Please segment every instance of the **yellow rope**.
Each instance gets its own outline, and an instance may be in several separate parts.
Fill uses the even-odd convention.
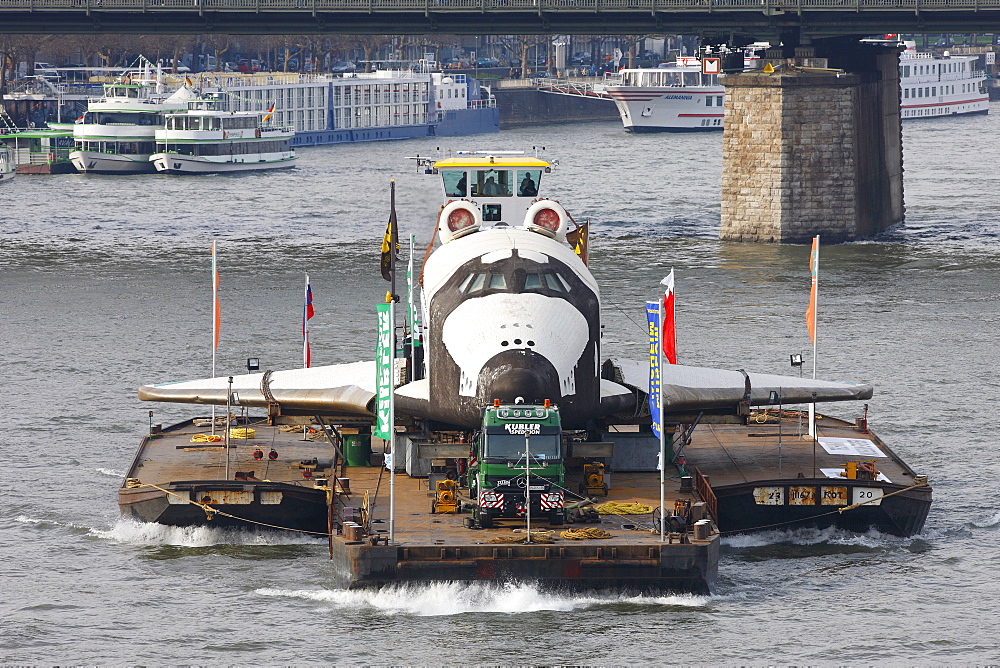
[[[528,536],[498,536],[485,542],[488,544],[505,544],[528,543]],[[532,531],[530,535],[530,542],[538,544],[550,544],[555,542],[553,538],[541,532]]]
[[[219,442],[222,440],[222,436],[215,434],[196,434],[190,438],[190,442],[195,443],[210,443]]]
[[[256,430],[252,428],[230,428],[230,438],[243,439],[253,439],[256,435]]]
[[[596,511],[602,515],[635,515],[648,514],[653,512],[653,508],[647,505],[635,502],[623,502],[609,501],[595,506]]]
[[[610,533],[601,529],[591,527],[589,528],[569,529],[560,533],[561,538],[572,540],[597,539],[609,539],[613,537]]]

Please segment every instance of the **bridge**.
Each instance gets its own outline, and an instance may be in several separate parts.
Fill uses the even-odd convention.
[[[0,0],[0,26],[8,33],[85,33],[190,34],[213,33],[248,34],[305,34],[328,33],[367,34],[696,34],[726,42],[738,37],[792,40],[891,33],[1000,33],[1000,0]]]

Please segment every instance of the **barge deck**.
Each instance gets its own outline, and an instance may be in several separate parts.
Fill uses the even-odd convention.
[[[396,473],[393,541],[389,542],[389,472],[378,466],[346,466],[338,455],[339,441],[329,442],[319,427],[309,440],[303,440],[302,427],[283,427],[252,419],[234,426],[243,437],[230,439],[228,475],[224,443],[204,443],[211,431],[211,420],[189,420],[144,437],[118,496],[123,514],[144,521],[183,526],[204,524],[237,528],[284,528],[327,537],[342,587],[359,588],[411,582],[485,580],[538,582],[542,587],[572,590],[661,591],[709,592],[717,576],[720,538],[710,523],[671,526],[664,543],[654,525],[654,514],[601,515],[596,523],[553,526],[532,520],[533,543],[524,544],[523,521],[506,520],[489,529],[467,529],[468,513],[431,513],[434,497],[428,479]],[[659,504],[659,474],[652,472],[618,474],[605,501],[629,502],[656,508]],[[567,539],[561,532],[581,528],[602,529],[604,538]],[[703,509],[693,494],[676,494],[676,484],[668,486],[668,508],[678,499]],[[567,487],[574,490],[583,480],[582,474],[567,480]],[[380,464],[380,452],[372,458]]]

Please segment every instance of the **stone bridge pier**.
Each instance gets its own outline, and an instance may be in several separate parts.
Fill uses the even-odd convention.
[[[778,50],[767,50],[759,66],[772,65],[773,73],[756,70],[722,77],[726,89],[720,236],[722,240],[786,243],[805,243],[818,233],[824,242],[838,242],[869,237],[904,219],[902,154],[898,48],[838,40],[835,44],[795,47],[793,58]]]

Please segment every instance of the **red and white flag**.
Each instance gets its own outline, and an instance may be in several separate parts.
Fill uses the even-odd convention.
[[[313,301],[310,282],[306,274],[302,326],[303,348],[303,364],[305,369],[311,367],[311,352],[309,342],[308,322],[314,315]]]
[[[672,268],[670,274],[661,281],[661,285],[666,286],[663,301],[662,311],[663,319],[661,330],[662,344],[664,356],[670,364],[677,364],[675,325],[674,271]]]

